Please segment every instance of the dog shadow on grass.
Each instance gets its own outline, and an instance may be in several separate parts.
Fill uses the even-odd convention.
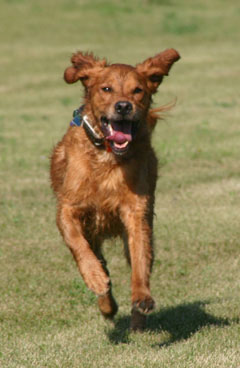
[[[210,303],[206,301],[196,301],[192,303],[181,304],[174,307],[164,308],[160,311],[157,311],[148,316],[147,321],[147,326],[145,331],[148,331],[158,333],[167,333],[168,338],[162,343],[156,345],[159,347],[167,346],[179,341],[188,339],[194,334],[203,328],[209,326],[213,326],[222,327],[230,325],[231,320],[215,317],[205,311],[205,306]],[[130,324],[130,316],[120,316],[114,322],[114,327],[110,330],[107,333],[109,339],[113,344],[126,343],[130,343],[129,336],[130,332],[129,328]]]

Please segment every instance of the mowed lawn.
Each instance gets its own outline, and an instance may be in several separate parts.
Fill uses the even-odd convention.
[[[83,367],[166,368],[240,368],[240,363],[240,169],[240,112],[239,108],[240,84],[240,3],[236,0],[225,1],[153,0],[114,1],[82,0],[2,0],[0,6],[0,281],[0,368],[41,367],[79,368]],[[69,86],[64,83],[62,77],[71,55],[75,50],[92,51],[100,57],[106,56],[110,62],[136,63],[169,47],[177,48],[182,57],[164,81],[154,99],[156,107],[176,100],[176,106],[159,122],[153,138],[153,144],[159,158],[159,176],[156,199],[155,233],[155,262],[151,281],[157,309],[148,317],[148,329],[142,333],[129,332],[130,300],[130,272],[123,255],[122,244],[118,239],[105,244],[105,252],[112,278],[115,295],[121,307],[114,323],[104,321],[97,309],[96,298],[83,284],[71,255],[63,243],[55,224],[55,200],[49,184],[49,157],[54,146],[67,129],[73,110],[80,105],[83,92],[79,84]]]

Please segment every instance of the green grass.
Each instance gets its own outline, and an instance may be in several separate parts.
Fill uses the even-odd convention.
[[[224,1],[154,0],[113,1],[55,0],[50,1],[2,0],[0,7],[0,34],[1,48],[0,71],[0,189],[0,368],[37,367],[64,367],[189,368],[239,368],[240,346],[239,342],[240,266],[239,248],[240,242],[240,182],[239,159],[240,141],[239,114],[239,30],[240,6],[237,0]],[[173,68],[155,97],[155,107],[177,99],[176,106],[157,127],[153,141],[159,160],[160,172],[157,190],[155,226],[155,263],[152,276],[152,291],[157,303],[156,311],[148,317],[148,330],[139,335],[129,332],[130,296],[130,272],[124,259],[121,242],[109,242],[104,246],[120,310],[113,324],[104,321],[97,310],[96,299],[86,288],[79,275],[72,257],[60,238],[55,223],[55,201],[49,185],[49,158],[52,147],[65,132],[73,110],[79,105],[82,94],[80,85],[67,86],[62,80],[63,70],[68,66],[71,53],[77,50],[93,51],[113,62],[136,63],[168,47],[175,47],[183,57]]]

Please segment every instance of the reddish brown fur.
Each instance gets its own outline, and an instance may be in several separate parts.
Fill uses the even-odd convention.
[[[176,50],[170,49],[163,52],[134,67],[122,64],[107,65],[105,60],[100,61],[91,54],[76,53],[72,58],[72,66],[66,69],[64,76],[67,83],[73,83],[80,79],[85,88],[85,105],[84,112],[97,132],[102,135],[100,121],[103,114],[111,117],[115,115],[114,106],[119,101],[128,101],[133,105],[132,117],[137,117],[140,122],[140,126],[136,137],[131,144],[130,153],[125,158],[118,157],[112,152],[95,147],[82,127],[70,127],[62,140],[54,149],[51,162],[51,174],[52,186],[58,199],[57,224],[64,239],[75,259],[81,274],[86,284],[98,297],[98,305],[103,315],[109,319],[117,312],[117,305],[112,295],[109,274],[106,268],[106,263],[101,253],[101,245],[105,238],[111,236],[119,236],[123,238],[132,270],[131,284],[132,290],[132,328],[137,329],[143,327],[144,319],[143,314],[151,311],[155,305],[150,293],[149,279],[153,257],[152,242],[152,234],[154,194],[157,177],[157,161],[150,142],[151,133],[156,123],[157,117],[154,111],[150,111],[151,97],[174,62],[180,58]],[[105,93],[101,88],[111,86],[112,93]],[[135,88],[141,88],[140,92],[134,93]]]

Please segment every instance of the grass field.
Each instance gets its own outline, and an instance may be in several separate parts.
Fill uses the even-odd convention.
[[[0,41],[1,47],[0,70],[0,327],[0,368],[41,367],[77,368],[81,367],[172,368],[240,368],[240,258],[239,254],[240,244],[240,122],[239,97],[240,75],[240,8],[239,1],[139,0],[128,1],[68,0],[2,0],[0,6]],[[177,99],[176,106],[157,127],[153,141],[159,160],[160,172],[157,190],[155,227],[155,250],[156,256],[152,278],[152,292],[157,304],[155,312],[148,317],[148,330],[140,335],[129,332],[130,294],[130,271],[126,264],[120,241],[110,242],[104,246],[120,310],[113,324],[105,322],[96,308],[95,297],[85,287],[69,252],[63,243],[55,225],[55,200],[49,186],[49,156],[53,146],[65,132],[73,110],[80,105],[82,93],[80,85],[67,86],[62,80],[63,70],[68,65],[71,53],[77,50],[91,50],[113,62],[136,63],[168,47],[175,47],[183,58],[176,63],[155,97],[155,107]]]

